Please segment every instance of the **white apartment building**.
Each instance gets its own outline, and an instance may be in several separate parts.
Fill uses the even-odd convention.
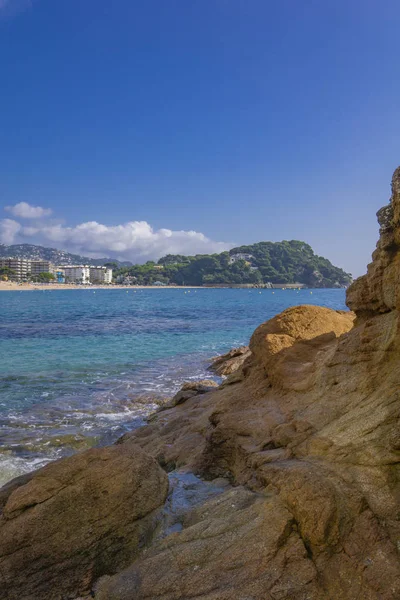
[[[112,269],[102,266],[90,266],[90,283],[107,284],[112,284]]]
[[[14,272],[10,278],[19,281],[26,279],[27,274],[30,273],[30,262],[32,262],[27,259],[21,258],[14,258],[11,257],[7,258],[0,258],[0,268],[8,268]]]
[[[80,283],[84,284],[90,282],[90,266],[75,266],[77,265],[72,266],[68,265],[68,266],[57,267],[59,271],[63,271],[65,276],[65,283]]]

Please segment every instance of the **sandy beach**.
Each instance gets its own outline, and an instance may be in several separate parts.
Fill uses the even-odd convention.
[[[43,284],[25,283],[19,284],[15,282],[8,282],[0,282],[0,291],[30,291],[53,290],[70,290],[89,289],[93,290],[100,289],[130,289],[134,290],[141,289],[200,289],[200,286],[172,286],[168,285],[162,286],[131,286],[112,284],[114,285],[87,285],[65,284],[51,283],[53,284]]]

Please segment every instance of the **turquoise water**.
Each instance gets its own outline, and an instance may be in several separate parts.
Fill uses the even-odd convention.
[[[252,332],[259,324],[290,306],[298,304],[317,304],[336,309],[345,309],[345,290],[261,290],[222,289],[98,290],[72,290],[0,292],[0,484],[12,477],[56,458],[90,446],[112,442],[127,430],[143,423],[143,418],[157,406],[156,400],[174,394],[184,380],[210,377],[206,370],[212,356],[248,342]]]

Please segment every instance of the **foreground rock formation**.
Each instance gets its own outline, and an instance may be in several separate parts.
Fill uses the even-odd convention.
[[[347,292],[351,313],[312,306],[293,307],[260,326],[251,337],[250,350],[240,354],[240,362],[218,389],[185,395],[184,400],[156,414],[150,424],[123,437],[114,448],[87,452],[47,467],[25,480],[13,482],[0,493],[0,573],[8,599],[66,599],[73,590],[83,594],[91,588],[96,600],[354,600],[398,600],[400,596],[400,226],[400,168],[393,176],[391,204],[378,213],[381,237],[366,276],[356,281]],[[219,494],[181,515],[172,530],[156,533],[157,513],[152,512],[165,500],[167,482],[156,462],[166,471],[186,469],[210,480],[226,481]],[[100,467],[102,452],[107,458]]]
[[[154,529],[153,511],[164,503],[168,488],[167,476],[152,458],[133,446],[126,445],[87,451],[51,464],[30,475],[18,478],[0,490],[0,597],[5,600],[42,600],[60,598],[73,598],[90,590],[94,581],[103,574],[113,572],[127,565],[145,544]]]
[[[182,530],[154,544],[122,573],[99,582],[96,597],[102,600],[131,600],[152,598],[171,600],[196,597],[205,600],[229,599],[256,600],[395,600],[400,598],[400,428],[400,342],[399,331],[400,284],[400,169],[394,174],[391,206],[380,212],[381,238],[366,276],[349,288],[348,302],[353,314],[309,306],[291,308],[258,328],[250,343],[251,352],[234,381],[214,392],[187,400],[185,404],[159,414],[151,425],[122,438],[122,445],[136,444],[155,456],[166,469],[189,468],[207,478],[228,476],[235,487],[186,516]]]

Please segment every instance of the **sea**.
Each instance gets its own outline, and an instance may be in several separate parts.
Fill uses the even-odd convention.
[[[281,290],[188,288],[184,289],[106,289],[48,290],[0,292],[0,486],[15,477],[63,456],[88,448],[112,443],[126,432],[144,424],[146,418],[161,403],[176,392],[185,381],[209,378],[217,379],[207,369],[213,357],[237,346],[248,344],[251,334],[257,326],[290,306],[301,304],[314,304],[336,309],[345,309],[345,289]]]

